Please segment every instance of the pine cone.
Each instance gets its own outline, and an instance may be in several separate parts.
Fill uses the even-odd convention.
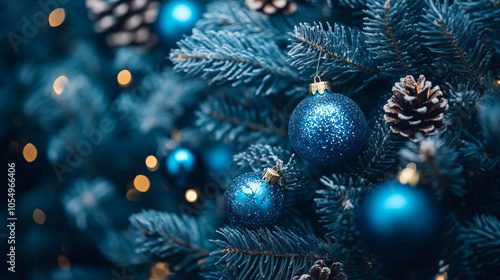
[[[94,29],[96,33],[101,33],[105,35],[106,44],[111,47],[116,47],[130,45],[142,45],[148,47],[155,46],[158,40],[156,34],[151,33],[151,25],[155,22],[158,15],[159,6],[159,2],[148,0],[86,0],[86,6],[88,10],[90,19],[94,21]]]
[[[312,267],[309,274],[304,274],[300,276],[295,276],[292,280],[347,280],[347,279],[344,273],[340,271],[342,264],[338,262],[334,262],[329,268],[323,261],[319,260]]]
[[[391,130],[395,133],[400,134],[415,142],[418,142],[417,132],[421,132],[425,136],[438,133],[440,129],[444,127],[443,121],[445,112],[448,108],[448,102],[443,96],[438,85],[432,88],[432,83],[429,81],[425,81],[425,75],[420,75],[417,82],[411,74],[399,80],[401,81],[396,83],[392,89],[393,95],[384,106],[384,111],[387,113],[383,116],[386,121],[391,123]]]
[[[246,0],[246,6],[252,10],[256,10],[269,15],[279,13],[283,13],[288,15],[294,13],[297,9],[296,3],[292,0]]]

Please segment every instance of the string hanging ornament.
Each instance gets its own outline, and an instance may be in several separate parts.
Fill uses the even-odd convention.
[[[322,81],[319,75],[319,70],[323,48],[320,48],[316,73],[313,79],[313,83],[309,84],[309,91],[310,95],[300,102],[293,112],[289,121],[288,131],[290,140],[293,147],[299,156],[310,163],[319,167],[333,167],[346,162],[359,153],[362,149],[366,139],[366,120],[361,110],[353,100],[341,94],[333,92],[329,81]]]

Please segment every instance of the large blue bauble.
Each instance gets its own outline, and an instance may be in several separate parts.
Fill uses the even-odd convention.
[[[366,121],[362,112],[355,102],[345,96],[336,93],[326,92],[322,95],[318,94],[309,96],[305,99],[296,107],[291,116],[289,123],[289,136],[292,146],[300,157],[313,164],[320,167],[332,167],[345,162],[360,152],[366,139]]]
[[[442,210],[439,203],[431,193],[422,188],[403,185],[397,182],[392,182],[381,186],[372,192],[365,200],[361,206],[359,220],[361,233],[369,250],[385,262],[396,265],[415,265],[423,261],[430,260],[438,254],[443,239],[444,229],[444,219]]]
[[[281,214],[283,205],[283,193],[279,186],[267,183],[263,178],[261,173],[255,172],[249,172],[237,177],[226,190],[224,196],[224,207],[226,215],[230,222],[236,225],[250,229],[254,228],[271,226],[275,224]]]

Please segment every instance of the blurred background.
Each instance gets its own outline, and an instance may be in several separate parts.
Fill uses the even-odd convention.
[[[493,275],[498,257],[498,244],[483,236],[494,239],[499,213],[498,169],[499,70],[499,45],[497,14],[499,5],[484,0],[482,6],[466,0],[440,6],[439,12],[426,4],[425,12],[413,9],[424,4],[403,0],[390,16],[396,25],[393,32],[406,43],[405,56],[417,68],[412,73],[440,86],[451,106],[446,122],[438,121],[449,129],[436,137],[416,145],[390,131],[384,119],[383,108],[400,78],[412,71],[399,69],[398,62],[391,54],[393,43],[379,29],[393,23],[381,19],[391,1],[331,0],[18,0],[0,2],[0,136],[2,171],[10,187],[3,187],[0,196],[4,202],[0,211],[0,245],[3,259],[10,250],[9,237],[15,231],[15,274],[7,271],[8,263],[3,261],[0,279],[61,280],[200,279],[199,270],[218,261],[209,252],[218,248],[208,240],[217,237],[216,230],[228,224],[222,205],[222,193],[232,180],[247,170],[262,172],[263,167],[278,165],[287,168],[291,198],[276,226],[312,236],[339,238],[337,247],[322,244],[325,250],[339,249],[344,265],[355,263],[354,275],[372,275],[372,269],[396,274],[392,279],[409,274],[391,266],[379,266],[375,259],[367,260],[356,226],[357,206],[372,187],[399,177],[402,184],[411,183],[418,166],[422,176],[447,207],[448,231],[457,235],[446,261],[455,260],[454,269],[465,271],[467,275]],[[288,117],[303,98],[315,71],[332,82],[333,90],[352,98],[366,117],[369,138],[361,153],[335,170],[314,167],[293,154],[288,134]],[[471,69],[468,60],[455,64],[457,56],[449,51],[449,37],[433,24],[447,12],[457,14],[448,24],[458,28],[461,49],[471,50]],[[147,230],[155,227],[154,233],[173,232],[179,236],[188,236],[199,248],[184,244],[178,247]],[[486,84],[493,101],[481,101],[482,88],[476,92],[474,81],[476,68],[492,77],[476,80]],[[423,274],[446,273],[448,262],[434,262]],[[283,235],[281,231],[273,233],[300,248],[302,237]],[[477,23],[482,33],[461,32],[468,21]],[[231,238],[245,244],[251,238],[235,229]],[[317,48],[331,51],[317,68]],[[476,213],[492,216],[469,223]],[[302,262],[301,273],[306,273],[311,265]],[[461,225],[478,236],[465,235]],[[400,163],[400,149],[406,147],[406,153]],[[15,217],[15,230],[6,226]],[[285,270],[286,261],[273,273]],[[337,187],[353,183],[354,189]],[[423,128],[415,126],[410,136]],[[411,171],[403,183],[401,175]],[[412,19],[401,16],[403,9]],[[428,20],[421,25],[420,14]],[[451,220],[456,212],[460,221]],[[470,10],[462,11],[458,3]],[[434,279],[447,279],[440,274]]]
[[[209,173],[225,167],[233,154],[233,147],[206,140],[202,132],[190,128],[199,100],[210,91],[206,83],[193,80],[187,81],[173,71],[168,58],[169,51],[185,33],[189,33],[206,9],[204,0],[156,1],[145,0],[117,1],[21,0],[1,3],[0,114],[1,161],[7,173],[7,163],[15,163],[16,273],[7,273],[5,261],[2,262],[1,279],[131,279],[126,269],[110,261],[116,258],[128,258],[123,247],[115,251],[118,233],[129,226],[128,216],[144,208],[196,214],[207,207],[206,200],[200,201],[196,188],[198,182],[209,182]],[[0,243],[3,260],[8,248],[7,203],[2,203]],[[159,263],[151,279],[163,279],[169,272],[167,264]],[[7,188],[3,188],[2,200],[7,201]],[[171,162],[167,171],[167,161]]]

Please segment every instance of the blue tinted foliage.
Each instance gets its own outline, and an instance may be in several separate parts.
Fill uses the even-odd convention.
[[[333,257],[326,242],[311,235],[298,235],[291,231],[286,231],[279,228],[250,230],[236,227],[234,228],[223,228],[217,231],[223,238],[212,241],[219,247],[210,254],[221,257],[215,264],[217,271],[208,275],[207,279],[256,279],[263,278],[259,275],[265,275],[269,279],[289,279],[301,271],[305,271],[317,260],[327,260]]]
[[[337,24],[333,26],[327,25],[328,28],[324,28],[322,24],[311,25],[306,23],[302,23],[296,26],[293,33],[291,33],[291,48],[288,53],[290,64],[298,69],[303,76],[314,76],[318,60],[318,56],[320,52],[322,61],[319,69],[319,75],[325,79],[331,80],[334,87],[339,86],[343,86],[353,90],[358,90],[365,86],[372,79],[382,77],[371,52],[365,48],[366,44],[363,34],[349,27]]]
[[[253,279],[279,280],[319,278],[310,270],[317,260],[339,263],[347,279],[385,280],[410,279],[438,279],[437,275],[446,272],[448,279],[498,279],[500,256],[500,5],[498,0],[318,0],[254,1],[232,0],[146,0],[140,1],[110,0],[21,0],[2,2],[0,13],[0,158],[6,163],[15,163],[15,172],[7,178],[16,187],[7,194],[16,201],[16,242],[17,246],[16,275],[19,279],[138,279]],[[445,240],[438,243],[443,249],[438,260],[428,256],[418,265],[393,266],[371,248],[359,224],[368,216],[361,211],[363,202],[384,183],[402,181],[411,170],[416,189],[429,189],[447,216]],[[308,96],[307,87],[316,75],[331,83],[333,92],[350,97],[366,119],[367,138],[360,152],[345,160],[339,160],[348,153],[337,144],[339,165],[331,168],[319,168],[302,159],[290,144],[289,121],[296,106]],[[264,168],[279,167],[280,180],[272,194],[283,193],[281,216],[265,227],[250,229],[231,225],[224,210],[223,196],[234,179],[247,172],[255,172],[258,179]],[[420,135],[412,142],[391,130],[393,123],[418,114],[424,122],[429,108],[432,121],[442,129],[431,137]],[[425,76],[425,80],[439,88],[449,107],[433,116],[433,106],[441,101],[430,97],[424,85],[394,84],[406,75]],[[158,40],[158,45],[147,48],[137,45],[109,47],[105,39],[110,36],[118,40]],[[258,8],[263,1],[270,5],[298,5],[292,14],[267,14],[273,7]],[[314,134],[332,130],[319,118],[305,121]],[[312,145],[304,145],[303,150],[329,147],[318,139],[301,134]],[[403,209],[405,200],[395,196],[385,205],[393,210]],[[404,131],[413,132],[430,130],[411,120]],[[419,213],[434,216],[437,212],[425,207]],[[335,126],[343,126],[351,121],[338,117]],[[380,213],[389,209],[377,207],[371,213]],[[352,135],[347,134],[338,139],[345,143]],[[408,91],[421,91],[416,100]],[[379,220],[377,227],[393,220]],[[98,32],[107,25],[109,33]],[[0,243],[7,240],[1,231]],[[0,213],[5,221],[9,212]]]
[[[199,76],[216,85],[230,84],[235,87],[241,85],[257,87],[255,94],[261,93],[266,94],[276,93],[284,89],[292,82],[298,80],[298,75],[288,64],[284,53],[275,42],[257,35],[250,35],[237,32],[219,31],[202,31],[194,29],[192,35],[178,42],[179,48],[171,52],[170,58],[175,65],[175,69],[185,72],[189,76]]]

